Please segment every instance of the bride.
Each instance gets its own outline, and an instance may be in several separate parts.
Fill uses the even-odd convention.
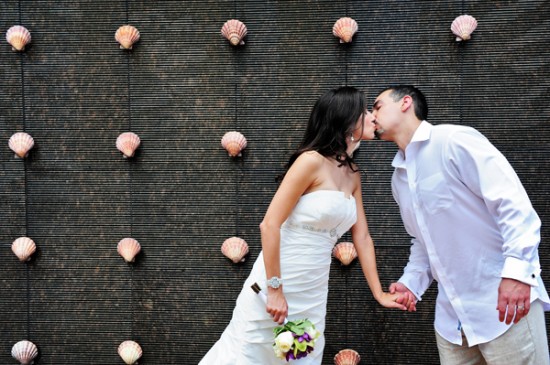
[[[325,320],[332,249],[338,238],[350,229],[362,269],[374,298],[385,307],[406,310],[405,306],[396,302],[398,296],[383,292],[377,272],[374,246],[369,232],[362,201],[360,174],[353,160],[353,154],[362,139],[373,139],[375,131],[374,118],[366,109],[364,93],[352,87],[343,87],[329,91],[320,97],[313,107],[302,143],[299,148],[291,157],[287,166],[287,171],[260,225],[262,249],[237,300],[232,319],[219,339],[198,365],[267,365],[284,363],[275,356],[273,348],[274,337],[273,328],[285,320],[309,319],[321,334],[315,343],[314,350],[308,356],[292,362],[297,365],[312,364],[321,364],[323,355]],[[267,306],[250,287],[256,282],[267,295]]]

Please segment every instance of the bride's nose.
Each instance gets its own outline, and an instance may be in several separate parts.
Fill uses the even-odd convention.
[[[374,124],[375,118],[373,114],[367,110],[365,112],[365,121]]]

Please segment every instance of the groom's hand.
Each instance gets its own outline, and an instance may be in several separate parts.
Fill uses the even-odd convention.
[[[395,282],[390,285],[389,290],[391,294],[397,294],[401,295],[396,299],[396,302],[405,306],[409,312],[416,312],[416,298],[412,292],[403,284],[399,282]]]

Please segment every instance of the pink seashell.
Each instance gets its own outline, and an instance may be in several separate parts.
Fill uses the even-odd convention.
[[[118,242],[117,248],[117,252],[123,257],[126,262],[134,262],[136,255],[141,251],[141,247],[138,241],[132,238],[125,238]]]
[[[120,49],[132,49],[134,43],[136,43],[140,38],[140,33],[136,27],[129,25],[123,25],[116,30],[115,36],[115,40],[120,43]]]
[[[235,19],[231,19],[224,23],[221,29],[221,34],[234,46],[240,45],[244,45],[246,43],[242,40],[247,34],[247,28],[245,24],[240,21]]]
[[[141,359],[142,353],[142,349],[139,344],[130,340],[128,340],[121,343],[118,348],[118,353],[125,363],[129,365],[135,364],[140,357]]]
[[[138,135],[132,132],[126,132],[119,135],[117,139],[116,144],[117,149],[123,153],[124,157],[133,157],[135,152],[140,144],[140,139]]]
[[[13,242],[11,247],[13,252],[19,259],[22,262],[30,260],[30,256],[36,251],[36,246],[35,242],[31,239],[27,237],[20,237]]]
[[[19,361],[21,365],[26,365],[31,364],[34,359],[38,354],[38,350],[35,344],[27,340],[23,340],[18,342],[13,346],[11,351],[12,357]]]
[[[350,43],[354,35],[358,30],[358,26],[357,22],[353,19],[348,17],[344,17],[337,20],[333,26],[333,32],[334,36],[340,38],[340,43]]]
[[[24,158],[27,156],[29,151],[33,148],[34,144],[34,139],[28,134],[24,132],[20,132],[13,134],[10,138],[8,143],[11,150],[14,151],[17,157]]]
[[[473,32],[477,27],[477,20],[473,17],[469,15],[461,15],[454,19],[451,25],[451,29],[453,33],[456,37],[456,41],[460,41],[464,40],[465,41],[470,39]]]
[[[31,35],[29,31],[25,27],[18,25],[13,25],[6,33],[6,39],[8,43],[12,46],[12,51],[23,51],[25,47],[31,40]]]
[[[244,257],[249,251],[248,245],[245,240],[238,237],[232,237],[225,240],[221,246],[221,250],[224,255],[230,259],[235,263],[243,262],[245,261]]]
[[[222,138],[221,143],[223,148],[227,150],[230,156],[234,157],[243,155],[240,153],[247,145],[247,141],[245,137],[240,133],[235,131],[231,131],[226,133]]]
[[[355,350],[351,349],[343,349],[336,354],[334,358],[334,364],[337,365],[357,365],[360,361],[360,355]]]
[[[339,260],[343,265],[349,265],[358,255],[354,245],[352,242],[342,242],[338,244],[333,248],[333,256]]]

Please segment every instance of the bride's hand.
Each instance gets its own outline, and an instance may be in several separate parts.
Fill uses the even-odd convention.
[[[387,308],[394,308],[404,310],[406,311],[408,309],[406,305],[402,304],[403,300],[402,299],[402,294],[400,293],[396,293],[392,294],[384,292],[382,292],[377,299],[378,302],[383,306]]]
[[[288,307],[287,302],[282,290],[282,286],[281,288],[275,289],[269,288],[268,290],[266,311],[271,315],[274,321],[282,325],[288,314]]]

